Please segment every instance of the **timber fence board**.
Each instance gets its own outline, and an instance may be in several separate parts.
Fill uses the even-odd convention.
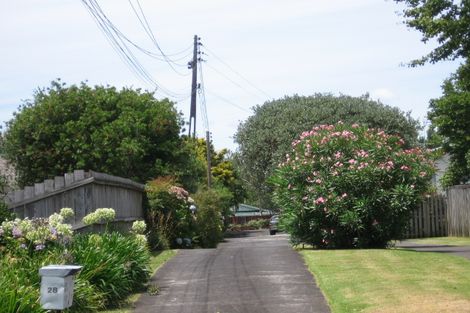
[[[448,230],[449,236],[461,236],[470,237],[470,185],[456,185],[458,186],[453,186],[447,190],[448,206],[447,215],[448,221],[449,219]]]
[[[144,190],[144,185],[136,183],[131,180],[106,174],[90,171],[76,170],[72,173],[67,173],[63,176],[57,176],[53,179],[48,179],[41,183],[37,183],[33,186],[27,186],[23,189],[10,192],[6,198],[9,208],[20,218],[48,217],[54,213],[59,212],[61,208],[68,207],[72,208],[76,214],[71,224],[75,230],[84,226],[81,221],[84,216],[99,208],[113,208],[116,212],[116,221],[127,222],[144,218],[142,202]]]
[[[436,237],[441,236],[447,236],[447,211],[446,198],[441,195],[434,195],[424,199],[414,211],[410,219],[406,236],[408,238]]]

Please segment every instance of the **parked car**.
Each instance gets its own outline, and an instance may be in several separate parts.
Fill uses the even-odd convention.
[[[274,235],[276,234],[278,230],[279,216],[277,215],[273,215],[270,220],[269,223],[269,231],[270,235]]]

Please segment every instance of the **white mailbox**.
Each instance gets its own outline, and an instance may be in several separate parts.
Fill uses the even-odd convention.
[[[63,310],[72,306],[73,301],[74,279],[74,275],[81,270],[82,266],[72,265],[50,265],[40,268],[39,273],[41,277],[40,297],[40,301],[42,308],[52,310]]]

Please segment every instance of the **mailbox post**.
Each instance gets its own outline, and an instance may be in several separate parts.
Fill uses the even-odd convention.
[[[42,308],[50,310],[63,310],[72,306],[73,301],[74,279],[74,275],[81,270],[82,266],[72,265],[50,265],[40,268],[39,273],[41,277],[40,297],[40,301]]]

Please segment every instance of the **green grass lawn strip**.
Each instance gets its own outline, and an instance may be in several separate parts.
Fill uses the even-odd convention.
[[[169,260],[177,254],[177,250],[165,250],[163,251],[156,251],[151,253],[151,257],[149,266],[151,273],[152,277],[161,266],[162,266]],[[104,313],[129,313],[133,309],[133,305],[139,298],[144,292],[140,292],[131,295],[126,299],[120,307],[100,312]]]
[[[397,249],[379,249],[375,250],[301,250],[300,252],[304,258],[309,269],[315,276],[318,283],[329,303],[333,313],[366,312],[426,312],[422,309],[432,312],[452,312],[470,308],[470,261],[461,257],[440,253],[428,253]]]

